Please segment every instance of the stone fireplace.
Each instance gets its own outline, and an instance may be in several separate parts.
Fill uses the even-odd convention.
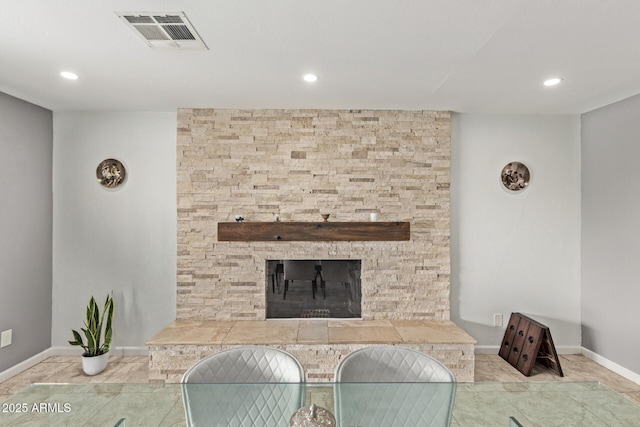
[[[177,320],[266,320],[266,259],[362,259],[361,319],[419,319],[448,320],[450,279],[449,224],[450,113],[441,111],[289,110],[247,110],[181,109],[178,114],[177,169],[178,241]],[[329,221],[368,221],[370,213],[377,213],[379,221],[407,221],[412,226],[409,241],[219,242],[216,235],[218,222],[233,221],[238,214],[248,221],[273,221],[277,214],[281,221],[320,221],[323,213],[331,214]]]
[[[450,157],[450,113],[439,111],[294,110],[246,110],[184,109],[178,110],[177,171],[178,238],[177,319],[148,342],[150,354],[150,381],[178,381],[187,368],[209,354],[242,345],[271,345],[292,353],[303,364],[307,381],[331,381],[340,358],[351,352],[368,345],[399,345],[425,352],[446,364],[460,381],[474,381],[474,339],[450,321],[449,173]],[[268,299],[276,293],[269,279],[283,260],[319,261],[356,260],[360,266],[359,280],[360,318],[269,318]],[[386,227],[394,227],[403,231],[391,238]],[[315,239],[318,227],[331,232]],[[310,284],[290,284],[290,290],[304,285],[310,295]],[[240,225],[234,221],[237,215],[246,219]],[[375,212],[378,223],[369,222]],[[327,213],[329,223],[321,222]]]

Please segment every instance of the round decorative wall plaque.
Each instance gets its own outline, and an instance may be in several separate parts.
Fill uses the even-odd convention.
[[[96,170],[96,176],[99,183],[106,188],[116,188],[124,182],[126,177],[126,172],[124,166],[119,160],[113,159],[106,159],[99,164]]]
[[[501,181],[506,189],[516,192],[524,190],[528,186],[530,179],[530,173],[528,168],[525,164],[518,162],[510,162],[502,169],[501,176]]]

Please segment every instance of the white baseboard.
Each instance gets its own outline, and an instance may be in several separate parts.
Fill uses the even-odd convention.
[[[497,345],[475,345],[475,354],[490,354],[497,355],[501,347]],[[582,347],[578,346],[556,346],[556,350],[558,354],[582,354]]]
[[[7,380],[52,356],[80,356],[82,353],[82,349],[67,346],[63,347],[51,347],[4,371],[0,372],[0,383]],[[148,347],[115,347],[110,350],[110,354],[114,356],[146,356],[149,354]]]
[[[637,384],[640,384],[640,374],[634,372],[604,357],[586,348],[582,347],[582,354],[586,357],[592,360],[602,366],[631,381]]]
[[[47,358],[53,355],[51,352],[51,348],[49,348],[12,367],[4,371],[0,372],[0,382],[3,382],[22,372],[43,361]]]

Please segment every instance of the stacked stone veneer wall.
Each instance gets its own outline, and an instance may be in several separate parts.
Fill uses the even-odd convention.
[[[150,382],[179,382],[187,369],[209,355],[238,346],[212,345],[190,345],[150,346],[151,357],[149,367]],[[307,382],[331,382],[335,380],[334,372],[341,359],[348,354],[366,346],[362,344],[343,344],[321,345],[297,344],[277,345],[269,345],[287,351],[296,357],[304,367]],[[437,359],[446,365],[453,372],[458,382],[474,382],[475,357],[473,344],[404,344],[403,347],[421,351]]]
[[[266,317],[265,259],[362,259],[362,319],[449,319],[450,259],[449,215],[450,211],[450,113],[439,111],[280,110],[180,109],[178,113],[177,170],[178,239],[177,319],[240,320],[260,320]],[[217,242],[217,222],[233,221],[236,214],[243,215],[247,221],[273,221],[276,213],[285,221],[321,221],[321,213],[331,213],[330,221],[368,221],[370,212],[378,212],[380,221],[410,221],[411,240],[401,242]]]

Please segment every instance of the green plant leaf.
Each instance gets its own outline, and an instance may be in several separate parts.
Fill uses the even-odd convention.
[[[84,345],[84,344],[83,340],[81,336],[76,330],[72,330],[72,332],[74,336],[74,341],[68,341],[70,345],[75,346],[81,346],[84,350],[85,354],[88,350],[88,347]]]
[[[83,340],[81,335],[76,330],[72,330],[72,333],[74,337],[74,342],[79,343],[79,345],[83,345]]]
[[[111,345],[113,332],[112,331],[112,322],[114,310],[113,299],[108,294],[103,311],[103,319],[106,314],[106,322],[104,330],[104,341],[103,348],[104,352],[108,352]]]
[[[98,348],[96,344],[96,339],[95,332],[89,329],[82,329],[87,339],[87,344],[88,350],[87,352],[89,356],[96,356],[98,351]]]
[[[74,341],[69,341],[69,344],[82,346],[87,356],[96,356],[108,352],[111,345],[113,335],[112,324],[114,309],[113,298],[108,293],[104,306],[103,312],[101,314],[95,298],[92,296],[87,307],[84,324],[85,328],[81,329],[87,339],[87,343],[85,346],[81,335],[73,329]],[[104,342],[101,341],[103,334],[103,323],[104,325]]]
[[[100,346],[100,341],[101,329],[99,309],[95,299],[92,295],[89,303],[87,317],[87,329],[91,332],[92,338],[92,346],[94,353],[98,350]]]

